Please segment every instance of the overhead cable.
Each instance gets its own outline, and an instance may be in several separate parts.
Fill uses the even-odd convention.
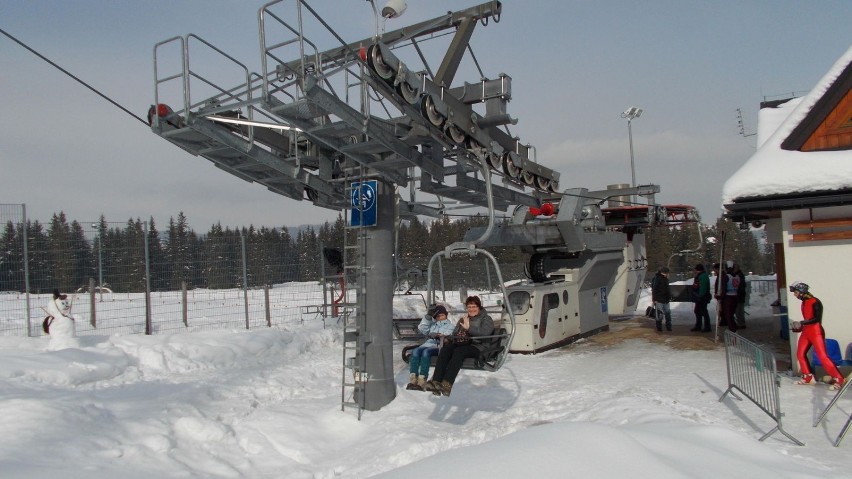
[[[64,73],[112,104],[139,121],[148,127],[148,121],[137,115],[99,91],[76,76],[41,54],[1,28],[0,27],[0,32],[46,62]]]

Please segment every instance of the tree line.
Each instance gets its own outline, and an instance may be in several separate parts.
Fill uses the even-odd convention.
[[[249,227],[234,229],[215,224],[204,234],[194,232],[183,212],[169,219],[165,232],[159,231],[152,217],[146,224],[137,218],[123,224],[109,223],[103,217],[87,231],[77,220],[69,221],[61,211],[46,224],[28,220],[26,224],[7,222],[0,237],[0,291],[25,291],[28,278],[31,292],[44,293],[56,289],[72,291],[94,282],[118,292],[173,291],[183,288],[227,288],[256,287],[287,282],[320,280],[323,272],[322,248],[343,249],[346,222],[341,213],[335,221],[300,229],[294,237],[287,228]],[[649,275],[665,264],[675,273],[690,275],[694,264],[719,262],[719,243],[711,240],[726,231],[726,257],[737,261],[747,273],[767,274],[773,271],[774,261],[771,245],[761,244],[751,231],[741,230],[734,224],[721,218],[714,225],[698,228],[695,224],[645,229]],[[396,232],[395,270],[425,269],[431,256],[451,243],[462,240],[469,228],[487,225],[487,218],[480,216],[457,218],[444,217],[428,222],[415,218],[401,222]],[[526,255],[517,248],[489,248],[501,265],[513,265],[509,272],[504,271],[504,279],[517,279],[522,276]],[[24,228],[26,226],[28,269],[25,279],[24,256]],[[324,271],[328,275],[335,274],[335,268],[326,262]]]
[[[683,279],[693,276],[695,264],[703,263],[709,272],[713,263],[729,260],[735,261],[746,274],[767,275],[775,273],[775,258],[773,245],[765,240],[765,230],[742,229],[738,224],[720,217],[713,225],[705,225],[701,223],[686,223],[678,226],[649,228],[646,232],[646,247],[648,259],[648,275],[651,276],[663,266],[668,266],[673,275],[672,280]],[[721,239],[724,233],[725,242],[724,258],[721,257]]]

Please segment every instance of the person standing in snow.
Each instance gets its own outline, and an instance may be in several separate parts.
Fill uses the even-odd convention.
[[[832,378],[832,389],[839,390],[845,381],[844,377],[833,363],[826,353],[825,340],[825,333],[821,323],[822,319],[823,307],[821,301],[810,293],[808,284],[801,282],[794,282],[789,288],[796,298],[802,301],[801,308],[803,321],[794,321],[791,328],[795,331],[800,331],[800,336],[797,345],[797,358],[803,377],[795,383],[805,385],[815,383],[811,369],[806,357],[809,349],[813,347],[816,355],[827,372]]]
[[[694,268],[695,274],[692,287],[692,299],[694,303],[694,312],[696,319],[695,327],[690,330],[696,332],[707,332],[711,331],[710,318],[708,310],[708,306],[711,299],[709,276],[706,272],[704,265],[699,263]]]
[[[655,309],[656,331],[662,331],[662,323],[664,317],[667,332],[672,330],[672,319],[670,306],[671,296],[669,285],[669,268],[663,266],[656,274],[651,283],[652,288],[652,299]]]
[[[436,395],[450,396],[452,387],[465,359],[466,358],[477,358],[485,346],[472,339],[481,336],[491,336],[494,331],[494,324],[493,320],[482,307],[481,299],[477,296],[468,296],[465,302],[467,314],[459,320],[453,332],[452,338],[448,337],[444,338],[444,343],[440,351],[432,379],[426,382],[424,389]]]
[[[721,307],[721,320],[720,325],[726,325],[731,332],[737,332],[737,324],[734,317],[737,304],[737,297],[740,278],[734,274],[734,264],[732,260],[726,261],[725,269],[718,278],[718,287],[716,293],[716,298],[718,302],[718,306]]]
[[[734,274],[739,278],[739,282],[737,286],[737,302],[734,315],[738,330],[739,329],[746,329],[745,316],[745,306],[747,299],[748,290],[745,275],[740,266],[735,263],[734,266]]]
[[[412,350],[409,360],[410,379],[406,389],[422,391],[425,385],[431,363],[431,357],[438,354],[440,343],[444,337],[452,335],[454,327],[453,323],[447,320],[448,316],[447,309],[442,305],[433,305],[418,325],[418,329],[427,339],[424,343]]]
[[[713,298],[716,299],[716,319],[717,325],[726,325],[721,321],[724,319],[722,315],[722,305],[718,291],[719,287],[720,271],[720,263],[713,263],[711,271],[714,278],[713,294]]]

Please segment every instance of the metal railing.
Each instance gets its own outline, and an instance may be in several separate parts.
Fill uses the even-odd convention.
[[[782,428],[782,415],[779,393],[780,385],[780,379],[777,373],[775,357],[773,353],[759,347],[754,343],[735,333],[726,330],[724,338],[727,368],[728,387],[719,399],[719,403],[730,393],[735,399],[743,400],[732,391],[737,390],[749,399],[776,422],[776,426],[758,440],[763,441],[775,432],[779,431],[799,446],[805,445]]]

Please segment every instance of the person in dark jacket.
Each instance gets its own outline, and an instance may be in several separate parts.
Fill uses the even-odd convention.
[[[720,263],[713,263],[712,268],[712,275],[714,278],[713,294],[713,298],[716,299],[716,319],[717,325],[722,326],[728,326],[724,321],[724,317],[722,313],[722,302],[718,293],[719,289],[719,284],[721,273],[720,267]]]
[[[444,343],[439,353],[432,379],[424,384],[424,389],[436,395],[450,396],[452,387],[465,359],[478,357],[481,351],[485,347],[474,339],[479,336],[491,336],[494,331],[494,324],[493,320],[482,307],[481,299],[477,296],[468,296],[465,302],[467,313],[458,322],[452,336],[444,338]]]
[[[725,262],[725,268],[719,277],[718,288],[716,299],[718,300],[721,307],[721,324],[727,325],[728,329],[732,332],[736,332],[738,328],[734,317],[737,303],[737,294],[740,278],[734,274],[734,265],[733,261],[729,260]]]
[[[839,390],[846,379],[839,371],[827,354],[825,344],[825,331],[821,324],[823,311],[823,307],[820,300],[810,293],[808,284],[801,282],[794,282],[789,288],[796,298],[802,301],[801,310],[803,321],[794,321],[791,325],[793,330],[801,332],[797,345],[797,359],[803,376],[796,384],[814,384],[814,378],[807,357],[808,350],[813,346],[815,354],[819,359],[823,367],[832,378],[832,389]]]
[[[697,264],[694,269],[695,273],[692,288],[692,298],[694,305],[694,312],[696,319],[695,327],[690,330],[696,332],[700,331],[705,332],[711,331],[710,320],[710,316],[708,310],[708,306],[712,296],[710,292],[710,283],[708,275],[703,264]]]
[[[672,322],[670,305],[671,295],[669,288],[669,269],[664,265],[656,274],[652,282],[652,300],[654,304],[655,311],[656,327],[658,331],[662,331],[662,322],[665,317],[666,331],[672,331]]]
[[[739,278],[739,282],[737,286],[737,302],[734,315],[738,330],[739,329],[746,329],[745,316],[745,307],[747,300],[747,296],[748,292],[747,287],[747,282],[744,273],[739,265],[735,262],[734,267],[734,274]]]

